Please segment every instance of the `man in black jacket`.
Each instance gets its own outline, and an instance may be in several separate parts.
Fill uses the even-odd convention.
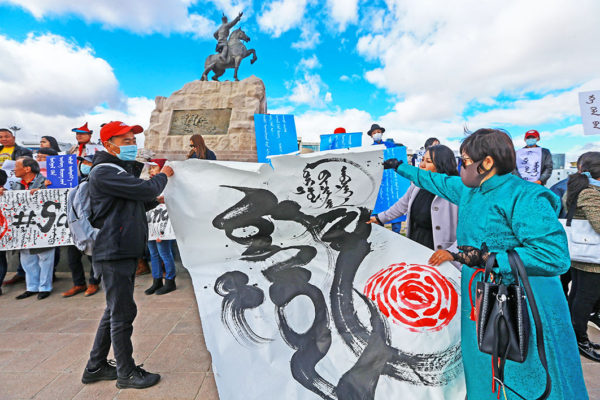
[[[540,139],[540,133],[536,130],[528,130],[525,135],[526,146],[516,152],[517,158],[517,166],[515,173],[524,179],[541,185],[545,185],[552,175],[553,169],[553,165],[552,154],[548,149],[539,147],[537,144]]]
[[[82,378],[83,383],[117,379],[117,388],[145,388],[155,384],[160,380],[160,375],[147,372],[135,364],[132,355],[133,350],[131,341],[132,327],[137,311],[133,295],[137,259],[143,257],[148,237],[146,211],[158,205],[156,198],[160,195],[173,171],[169,166],[164,166],[160,173],[149,180],[138,179],[143,165],[135,161],[137,150],[135,135],[144,131],[140,125],[129,126],[117,120],[104,125],[99,133],[106,151],[96,152],[89,180],[89,188],[92,216],[90,220],[93,226],[100,229],[93,250],[93,265],[103,277],[107,306],[100,322],[92,350]],[[116,368],[107,359],[111,343],[116,360]]]
[[[7,160],[16,160],[21,157],[25,156],[29,157],[33,157],[32,151],[30,149],[20,146],[15,143],[15,137],[11,130],[3,127],[0,131],[0,166]]]

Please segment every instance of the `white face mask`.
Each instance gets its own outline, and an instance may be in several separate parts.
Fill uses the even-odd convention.
[[[382,140],[382,138],[383,134],[381,133],[374,133],[372,136],[373,140],[376,142],[378,142]]]

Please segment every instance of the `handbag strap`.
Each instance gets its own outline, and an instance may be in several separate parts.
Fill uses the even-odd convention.
[[[518,272],[527,296],[529,305],[531,309],[536,329],[536,337],[538,353],[540,361],[546,373],[546,385],[545,390],[537,400],[544,400],[548,398],[550,394],[552,384],[549,372],[547,360],[544,343],[544,338],[542,324],[539,312],[528,278],[524,265],[518,253],[514,250],[509,250],[508,253],[509,261],[511,268],[514,266]],[[519,278],[515,276],[517,283]]]
[[[496,253],[490,253],[488,257],[488,259],[486,263],[484,275],[484,282],[488,282],[491,273],[493,268],[496,264]]]

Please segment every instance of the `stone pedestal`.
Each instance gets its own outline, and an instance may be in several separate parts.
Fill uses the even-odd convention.
[[[159,96],[155,99],[156,107],[151,115],[149,128],[146,130],[144,147],[156,153],[156,158],[166,158],[170,160],[183,160],[190,150],[189,144],[191,135],[197,133],[202,135],[208,148],[215,152],[219,160],[250,161],[257,161],[254,122],[254,113],[266,114],[267,110],[265,86],[259,78],[253,76],[237,82],[192,81],[167,98]]]

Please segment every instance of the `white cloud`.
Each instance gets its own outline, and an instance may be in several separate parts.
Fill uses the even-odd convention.
[[[0,73],[0,126],[16,125],[22,128],[18,133],[18,140],[37,141],[43,135],[55,136],[59,141],[75,142],[71,129],[80,126],[87,121],[98,136],[99,124],[113,120],[121,120],[128,123],[136,123],[144,126],[148,125],[151,112],[154,108],[154,101],[143,97],[126,99],[119,91],[118,83],[111,66],[104,60],[95,56],[90,48],[76,46],[59,36],[47,34],[39,36],[29,35],[22,43],[0,35],[0,58],[2,62]]]
[[[100,23],[108,28],[121,28],[142,34],[153,33],[188,32],[201,37],[210,37],[214,31],[216,26],[214,22],[196,13],[189,13],[188,8],[196,2],[192,0],[174,0],[170,1],[156,0],[114,0],[92,1],[70,0],[0,0],[2,2],[17,5],[28,11],[38,19],[56,15],[73,14],[79,16],[89,23]],[[216,0],[215,3],[222,6],[226,12],[250,4],[246,1],[239,1],[235,2]]]
[[[258,23],[262,31],[272,34],[274,37],[278,37],[283,33],[299,25],[303,18],[307,4],[307,0],[277,0],[270,3],[263,8],[262,13],[258,18]]]
[[[301,31],[299,40],[293,43],[292,42],[292,47],[301,50],[314,49],[320,42],[320,33],[316,29],[316,24],[313,22],[306,22],[300,27]]]
[[[298,136],[302,138],[304,142],[319,142],[319,135],[324,134],[333,133],[334,129],[338,127],[344,127],[347,132],[364,132],[363,145],[370,145],[371,139],[365,135],[372,122],[372,118],[370,114],[362,110],[354,109],[344,109],[346,110],[324,111],[326,112],[310,111],[296,116],[295,118]]]
[[[297,69],[300,70],[309,70],[317,68],[319,68],[321,65],[315,53],[311,57],[307,58],[302,58],[299,63]]]
[[[345,75],[340,76],[340,81],[345,82],[353,82],[361,79],[361,77],[357,74],[352,74],[351,76]]]
[[[340,31],[344,31],[349,23],[355,23],[358,19],[358,0],[327,0],[327,5],[331,16],[337,24]]]
[[[436,125],[455,123],[460,126],[462,112],[472,102],[484,104],[501,95],[521,99],[506,110],[497,110],[469,119],[478,123],[499,122],[517,124],[544,123],[578,113],[576,98],[560,95],[545,95],[541,101],[526,101],[530,93],[544,94],[579,86],[596,78],[600,65],[600,60],[584,38],[600,37],[600,26],[595,19],[600,13],[600,3],[593,0],[583,0],[576,3],[566,0],[547,1],[535,0],[527,2],[516,0],[485,2],[466,0],[436,4],[433,8],[430,3],[418,0],[390,1],[381,33],[365,33],[358,39],[357,51],[367,59],[380,62],[381,66],[367,72],[365,79],[401,98],[389,118],[406,130],[435,129]]]
[[[246,17],[251,13],[252,7],[252,0],[232,0],[234,1],[226,0],[211,0],[211,2],[215,4],[216,8],[225,14],[230,20],[236,17],[239,12],[244,12],[244,17]]]
[[[0,35],[0,58],[2,62],[2,69],[0,73],[0,109],[25,109],[39,114],[52,115],[58,114],[72,116],[91,110],[99,104],[106,103],[112,106],[118,106],[120,99],[117,80],[110,65],[103,59],[95,57],[91,49],[78,47],[59,36],[53,35],[34,36],[30,34],[22,43]]]
[[[292,92],[288,99],[290,101],[298,105],[306,104],[312,107],[319,108],[324,107],[325,103],[332,101],[332,95],[328,92],[323,95],[322,93],[327,90],[327,87],[322,80],[319,75],[306,72],[305,71],[303,79],[295,81],[292,87]]]

